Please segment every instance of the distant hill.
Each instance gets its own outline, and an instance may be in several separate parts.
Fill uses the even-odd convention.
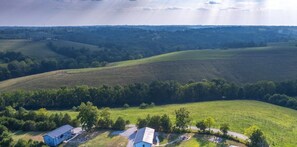
[[[0,39],[0,51],[4,52],[8,51],[15,52],[20,52],[25,55],[31,57],[43,59],[41,58],[65,58],[64,56],[57,53],[53,51],[49,48],[47,44],[50,42],[54,45],[60,48],[70,47],[73,48],[77,49],[84,48],[92,50],[100,50],[100,48],[94,45],[92,45],[81,43],[69,41],[61,40],[49,40],[35,41],[24,39]]]
[[[95,68],[90,68],[66,70],[62,70],[18,78],[13,79],[0,82],[0,87],[1,91],[9,90],[22,89],[30,90],[34,89],[53,88],[58,88],[64,86],[86,85],[93,86],[97,86],[105,84],[109,85],[124,84],[139,82],[149,82],[155,80],[174,80],[185,83],[191,80],[198,81],[196,80],[221,78],[238,83],[244,83],[253,82],[261,80],[270,80],[279,81],[283,80],[296,79],[297,75],[297,49],[295,41],[288,43],[275,43],[265,47],[247,48],[223,50],[207,50],[185,51],[175,52],[142,59],[111,63],[105,67]]]

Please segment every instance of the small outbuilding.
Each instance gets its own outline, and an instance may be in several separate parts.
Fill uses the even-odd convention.
[[[43,136],[44,142],[49,146],[56,146],[63,142],[64,141],[71,138],[72,136],[72,131],[73,127],[69,125],[65,125],[63,126],[62,126],[50,132],[49,132]]]
[[[146,128],[142,128],[137,131],[134,141],[134,147],[152,147],[153,143],[154,136],[155,130],[151,128],[145,127]]]

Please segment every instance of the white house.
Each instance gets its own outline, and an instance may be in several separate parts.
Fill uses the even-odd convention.
[[[142,128],[137,131],[134,141],[134,147],[152,147],[153,143],[154,135],[155,130],[151,128],[145,127],[146,128]]]

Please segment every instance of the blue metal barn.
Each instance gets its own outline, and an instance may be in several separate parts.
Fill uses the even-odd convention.
[[[50,132],[49,132],[43,136],[44,141],[47,145],[52,146],[56,146],[63,142],[64,141],[71,138],[72,136],[72,132],[71,132],[73,128],[73,127],[69,125],[66,125],[62,126]]]

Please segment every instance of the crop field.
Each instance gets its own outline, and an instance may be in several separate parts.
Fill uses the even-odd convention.
[[[140,82],[150,82],[156,80],[175,80],[184,83],[191,81],[198,81],[204,79],[222,78],[237,83],[242,83],[255,82],[261,80],[268,80],[279,81],[296,79],[297,75],[297,48],[294,43],[280,43],[278,44],[271,44],[266,47],[249,48],[222,50],[196,50],[175,52],[142,59],[111,63],[105,67],[65,70],[55,71],[41,74],[23,77],[0,82],[0,91],[6,91],[18,89],[24,89],[26,90],[35,89],[58,88],[64,86],[88,85],[91,86],[126,84]]]
[[[210,116],[216,119],[216,125],[213,127],[219,128],[219,125],[223,123],[229,123],[232,131],[243,133],[246,128],[252,125],[257,125],[262,129],[266,136],[269,142],[273,146],[293,146],[297,144],[297,111],[295,110],[273,105],[267,103],[255,101],[239,100],[235,101],[220,101],[206,102],[183,104],[176,104],[160,106],[157,106],[153,108],[145,109],[140,109],[135,107],[126,109],[111,109],[112,118],[115,119],[120,116],[131,121],[131,123],[135,124],[138,118],[142,118],[149,114],[152,115],[157,115],[168,114],[174,121],[174,110],[184,107],[190,111],[192,119],[192,125],[195,125],[196,122],[204,119]],[[70,111],[50,111],[50,113],[69,113],[73,117],[77,116],[78,112]]]

